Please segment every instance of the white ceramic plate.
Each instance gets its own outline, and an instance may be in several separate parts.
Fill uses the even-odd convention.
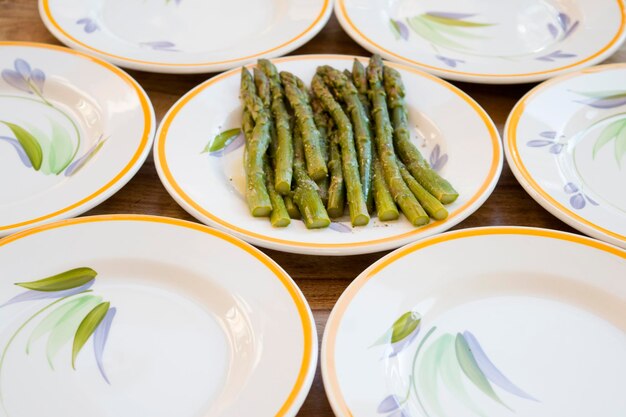
[[[622,247],[626,246],[626,64],[617,64],[597,67],[546,82],[532,90],[520,100],[510,115],[505,128],[505,146],[507,159],[515,176],[530,195],[545,208],[560,219],[584,233]]]
[[[312,314],[298,287],[276,263],[253,247],[219,231],[194,223],[159,217],[121,215],[88,217],[64,221],[32,229],[0,240],[0,416],[109,416],[126,417],[295,416],[311,385],[317,363],[317,339]],[[62,280],[47,288],[58,292],[27,291],[14,283],[33,281],[78,268],[88,268],[71,281]]]
[[[129,75],[109,63],[63,47],[41,44],[0,41],[0,179],[0,236],[56,219],[72,217],[89,210],[112,195],[131,179],[147,156],[153,139],[155,127],[154,111],[146,93]]]
[[[626,12],[623,0],[571,0],[567,1],[541,0],[474,1],[454,0],[443,2],[436,0],[401,0],[397,1],[375,0],[336,0],[335,11],[341,25],[354,40],[370,51],[379,53],[385,58],[413,65],[442,77],[462,81],[485,83],[521,83],[543,80],[559,74],[595,64],[605,59],[618,49],[626,37]]]
[[[214,72],[237,67],[261,57],[274,57],[286,54],[307,42],[324,27],[332,12],[332,0],[231,0],[227,1],[201,0],[39,0],[40,14],[45,24],[54,36],[67,45],[93,54],[123,67],[147,71],[169,73],[191,73]]]
[[[486,416],[501,417],[524,416],[540,417],[601,415],[605,417],[621,417],[626,407],[626,399],[621,388],[626,385],[626,251],[586,237],[542,229],[501,227],[461,230],[426,239],[393,252],[377,262],[356,278],[339,299],[328,320],[322,346],[321,365],[325,388],[335,414],[339,417],[403,417]]]
[[[224,151],[212,155],[200,152],[217,133],[240,125],[241,105],[239,99],[240,69],[219,75],[195,88],[175,104],[165,117],[158,132],[154,152],[158,173],[167,190],[182,207],[201,221],[228,231],[254,244],[278,250],[308,254],[343,255],[373,252],[397,247],[425,236],[446,230],[473,213],[489,196],[499,176],[502,163],[502,152],[498,133],[485,111],[471,98],[455,87],[437,78],[405,66],[391,64],[401,72],[407,91],[410,125],[417,127],[411,132],[421,152],[440,168],[440,173],[454,185],[460,195],[456,202],[448,206],[449,216],[445,221],[431,223],[425,227],[415,228],[402,217],[399,221],[382,223],[373,218],[367,227],[352,228],[348,218],[343,218],[323,230],[307,230],[301,221],[293,221],[288,228],[273,228],[266,218],[252,218],[243,197],[244,186],[243,155],[242,140],[236,140]],[[339,69],[351,68],[353,57],[332,55],[312,55],[275,59],[278,69],[293,72],[308,83],[319,65],[329,64]]]

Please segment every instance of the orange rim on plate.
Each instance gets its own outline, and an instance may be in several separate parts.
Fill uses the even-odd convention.
[[[292,406],[294,406],[297,398],[305,384],[310,368],[316,366],[310,362],[313,358],[312,344],[314,328],[312,322],[306,300],[297,286],[285,271],[266,255],[250,245],[232,236],[220,231],[200,224],[178,219],[164,217],[143,215],[100,215],[64,220],[40,226],[11,235],[0,240],[0,247],[35,234],[59,228],[91,223],[121,221],[144,222],[161,223],[190,229],[211,235],[235,245],[257,259],[269,269],[276,276],[287,291],[297,308],[303,331],[303,352],[301,364],[294,386],[285,401],[275,415],[277,417],[285,416]]]
[[[337,375],[335,363],[335,344],[340,323],[347,308],[358,292],[379,272],[389,265],[406,256],[421,249],[454,240],[478,236],[499,235],[521,235],[541,237],[562,240],[584,245],[618,256],[626,260],[626,252],[612,245],[586,237],[568,233],[545,229],[522,227],[486,227],[454,231],[427,238],[399,249],[382,258],[359,275],[348,287],[340,297],[333,309],[327,322],[322,347],[321,365],[326,393],[336,414],[343,416],[353,416],[342,394]]]
[[[584,70],[574,73],[562,76],[545,82],[535,87],[522,97],[512,110],[505,127],[505,139],[511,159],[509,163],[518,170],[523,179],[546,203],[565,216],[575,220],[591,229],[626,243],[626,236],[624,236],[609,230],[589,221],[560,203],[541,187],[528,171],[521,158],[518,148],[517,128],[528,102],[535,96],[549,87],[580,75],[618,68],[626,68],[626,64],[609,64]]]
[[[218,75],[194,88],[176,103],[166,115],[161,124],[155,147],[155,158],[161,167],[164,178],[183,202],[191,208],[220,226],[250,238],[271,243],[310,248],[338,248],[361,247],[401,240],[411,236],[420,234],[441,224],[441,222],[434,222],[403,234],[380,239],[360,242],[331,244],[332,243],[310,243],[281,239],[255,233],[223,220],[202,207],[187,194],[174,178],[168,164],[165,149],[169,128],[178,113],[193,98],[216,82],[240,74],[240,70],[237,69]],[[500,140],[494,124],[485,111],[470,96],[451,84],[437,77],[408,66],[388,62],[385,64],[411,72],[435,82],[450,90],[469,105],[481,119],[489,133],[493,151],[489,170],[486,178],[477,191],[467,202],[450,213],[445,221],[454,220],[461,213],[476,202],[489,188],[496,176],[502,161]],[[274,60],[275,64],[296,60],[319,59],[354,59],[354,56],[330,55],[311,55],[307,56],[291,56]]]
[[[525,81],[538,80],[548,78],[543,76],[566,70],[587,63],[590,65],[600,60],[602,55],[618,47],[624,37],[626,28],[626,7],[623,0],[615,0],[620,12],[620,23],[619,28],[611,40],[598,51],[576,62],[549,70],[514,74],[498,74],[467,72],[449,69],[431,65],[405,57],[385,48],[368,37],[354,24],[347,11],[345,3],[349,0],[337,0],[335,11],[339,19],[347,24],[350,30],[357,35],[362,46],[373,48],[392,59],[396,59],[419,67],[429,71],[436,71],[444,76],[453,75],[482,78],[498,78],[502,79],[509,78],[513,79],[518,78],[529,78]]]
[[[0,225],[0,232],[6,231],[11,229],[22,228],[66,214],[70,211],[86,205],[94,200],[119,182],[128,172],[132,170],[145,151],[151,140],[150,133],[152,131],[153,123],[152,109],[146,94],[136,81],[131,78],[127,73],[115,66],[101,59],[64,47],[53,45],[32,42],[0,41],[0,47],[6,46],[27,47],[52,50],[78,56],[101,66],[115,74],[127,84],[135,91],[140,102],[144,117],[144,128],[139,146],[126,166],[101,188],[92,193],[88,196],[68,206],[61,209],[30,220],[8,225]]]
[[[229,64],[230,63],[246,61],[254,58],[263,56],[271,53],[295,43],[310,33],[330,11],[330,0],[324,0],[322,7],[315,19],[306,29],[293,38],[289,40],[271,48],[255,54],[227,60],[198,63],[164,63],[152,61],[145,61],[119,55],[112,54],[89,45],[72,36],[66,31],[62,27],[53,16],[50,9],[50,0],[40,0],[40,12],[45,17],[44,23],[48,22],[60,35],[77,46],[84,49],[101,55],[107,57],[130,63],[150,65],[165,67],[197,67]]]

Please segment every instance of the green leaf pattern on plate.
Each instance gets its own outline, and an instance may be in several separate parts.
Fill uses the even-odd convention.
[[[238,136],[242,133],[240,128],[233,128],[224,131],[215,136],[205,147],[200,153],[211,153],[219,151],[225,148],[229,144]]]
[[[8,128],[28,159],[32,168],[46,175],[58,175],[65,171],[76,157],[81,145],[81,135],[76,123],[69,114],[49,101],[43,94],[43,85],[46,79],[45,73],[38,69],[33,69],[25,60],[19,58],[15,59],[15,69],[3,69],[2,78],[10,85],[16,89],[35,96],[37,98],[3,95],[4,99],[29,100],[41,103],[49,108],[54,109],[58,115],[71,125],[73,132],[68,131],[60,122],[49,118],[49,128],[30,126],[25,122],[10,121],[0,120],[0,123]],[[9,136],[0,136],[0,138],[9,141],[13,139]],[[70,175],[78,171],[77,169],[65,174]],[[18,149],[18,156],[22,155]],[[24,164],[29,167],[26,161]]]
[[[449,392],[466,409],[479,416],[487,416],[477,404],[478,397],[486,398],[510,410],[512,409],[500,398],[494,387],[523,400],[539,401],[514,384],[496,367],[474,335],[468,331],[453,334],[444,332],[435,337],[428,339],[438,329],[433,325],[417,344],[411,360],[405,358],[393,359],[405,354],[409,349],[405,346],[393,355],[386,355],[386,361],[399,360],[398,365],[403,367],[407,363],[413,363],[408,371],[409,377],[409,392],[388,394],[378,406],[378,413],[392,413],[387,416],[409,416],[408,405],[412,398],[418,406],[421,415],[426,417],[433,416],[441,417],[450,416],[446,402],[442,401],[442,390]],[[416,312],[408,312],[401,315],[393,324],[383,337],[379,338],[371,347],[387,344],[387,352],[390,347],[404,340],[409,345],[414,342],[412,336],[423,322],[423,318]],[[465,387],[469,385],[475,388],[472,394]]]
[[[24,288],[37,291],[44,291],[48,292],[53,291],[61,291],[76,288],[81,286],[92,280],[97,276],[97,272],[91,268],[87,267],[81,267],[72,269],[50,277],[35,281],[18,283],[14,284]]]
[[[32,354],[38,341],[47,336],[46,347],[46,354],[50,367],[54,369],[53,362],[55,358],[72,340],[71,365],[75,369],[77,357],[85,345],[97,331],[101,341],[106,340],[114,314],[111,314],[105,326],[100,327],[110,307],[110,302],[103,302],[102,297],[90,294],[90,289],[98,273],[90,267],[79,267],[43,279],[15,284],[28,290],[0,305],[0,309],[26,302],[39,302],[50,298],[54,299],[29,317],[14,331],[0,352],[0,406],[5,409],[2,385],[2,371],[7,353],[20,334],[42,315],[47,313],[32,330],[25,347],[25,354]],[[105,382],[109,383],[102,366],[102,354],[104,343],[97,344],[94,339],[94,351],[100,372]]]
[[[103,302],[94,307],[81,322],[75,334],[72,352],[72,367],[76,370],[75,363],[76,359],[81,350],[100,324],[108,311],[110,306],[110,302]]]
[[[475,32],[479,29],[494,25],[490,23],[478,22],[470,20],[474,15],[470,14],[437,12],[430,12],[414,16],[406,19],[408,26],[419,36],[429,42],[435,47],[437,46],[457,50],[471,50],[471,48],[463,42],[463,40],[484,38],[485,36]]]

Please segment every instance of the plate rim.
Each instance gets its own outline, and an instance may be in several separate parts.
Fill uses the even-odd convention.
[[[621,18],[620,27],[608,44],[598,51],[574,63],[558,67],[548,70],[517,74],[484,74],[447,69],[431,65],[405,57],[384,48],[363,34],[349,17],[345,4],[347,0],[336,0],[334,7],[335,14],[342,28],[352,39],[366,49],[374,53],[378,53],[386,59],[407,64],[436,75],[451,80],[484,84],[517,84],[541,81],[563,74],[594,65],[606,59],[619,49],[626,39],[626,0],[615,0],[621,11]]]
[[[565,223],[585,234],[618,246],[626,247],[626,237],[596,224],[576,213],[557,201],[543,188],[537,182],[527,170],[517,149],[517,128],[527,105],[528,100],[562,82],[585,75],[599,72],[610,71],[614,69],[626,69],[626,63],[614,63],[592,67],[550,79],[536,86],[525,94],[515,105],[507,118],[504,128],[503,141],[506,159],[515,177],[529,195],[547,211]]]
[[[143,115],[143,121],[144,125],[141,140],[138,147],[126,165],[100,188],[89,193],[89,195],[62,208],[40,216],[8,225],[0,224],[0,236],[11,234],[27,228],[60,219],[77,216],[97,206],[121,189],[137,172],[143,164],[149,153],[154,140],[154,136],[156,128],[156,121],[154,108],[149,97],[143,88],[136,80],[123,70],[104,60],[63,46],[34,42],[10,41],[0,41],[0,48],[9,47],[20,47],[47,50],[73,55],[101,66],[121,79],[136,95],[140,103]]]
[[[387,237],[372,241],[332,244],[334,243],[311,243],[281,239],[263,235],[246,230],[222,220],[202,207],[184,192],[181,186],[177,183],[168,167],[165,148],[169,127],[179,111],[191,100],[207,88],[225,78],[239,74],[240,68],[235,68],[203,82],[182,96],[168,111],[163,118],[156,133],[153,151],[153,157],[159,178],[170,195],[182,208],[201,222],[221,229],[253,244],[270,249],[294,253],[316,255],[339,256],[370,253],[392,249],[417,240],[430,235],[431,230],[443,223],[434,222],[401,235]],[[407,65],[385,61],[385,63],[399,69],[405,70],[444,86],[466,103],[481,120],[489,134],[493,153],[490,168],[484,181],[471,199],[458,209],[456,216],[445,220],[449,228],[463,221],[484,204],[493,191],[500,176],[503,164],[503,149],[499,133],[493,121],[485,110],[470,96],[459,88],[436,76]],[[277,64],[298,60],[351,59],[368,60],[369,58],[351,55],[333,54],[309,54],[283,57],[272,60]]]
[[[302,327],[304,340],[303,345],[302,361],[294,385],[287,398],[274,417],[295,416],[309,393],[314,377],[317,366],[318,358],[317,331],[311,308],[306,298],[291,276],[275,261],[258,249],[246,242],[234,236],[214,228],[198,223],[171,217],[137,214],[111,214],[90,216],[68,219],[42,225],[22,231],[0,239],[0,251],[6,245],[39,233],[61,228],[92,223],[111,222],[142,222],[162,224],[177,227],[181,227],[204,233],[227,242],[241,249],[258,260],[271,271],[284,287],[294,303],[298,312]]]
[[[604,251],[622,258],[626,261],[626,250],[602,241],[578,234],[551,229],[521,226],[487,226],[455,230],[432,236],[394,250],[368,267],[354,279],[337,300],[326,322],[321,345],[320,360],[320,366],[325,391],[332,409],[337,417],[353,417],[341,392],[334,364],[334,348],[339,324],[352,300],[364,285],[380,271],[397,260],[423,248],[454,240],[481,236],[506,235],[529,236],[562,240]]]
[[[269,49],[247,56],[221,61],[197,63],[166,63],[155,61],[146,61],[114,54],[94,47],[70,35],[53,17],[50,9],[49,0],[38,0],[39,15],[49,32],[59,41],[72,48],[89,53],[129,69],[162,73],[185,73],[189,74],[215,72],[223,71],[246,64],[260,57],[271,58],[286,54],[305,44],[321,31],[328,21],[332,13],[334,0],[323,0],[322,8],[311,24],[297,35],[291,39]]]

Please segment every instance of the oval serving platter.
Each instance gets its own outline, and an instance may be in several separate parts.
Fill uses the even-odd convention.
[[[122,70],[104,61],[67,48],[43,44],[19,42],[0,42],[0,195],[0,236],[61,218],[73,217],[92,208],[112,195],[131,179],[147,157],[154,136],[155,120],[153,107],[141,86]]]
[[[598,239],[626,248],[626,81],[626,64],[614,64],[595,67],[548,81],[538,86],[523,97],[514,108],[507,121],[504,141],[507,160],[515,176],[528,193],[549,212],[576,229]]]
[[[352,38],[369,51],[381,54],[384,58],[411,65],[445,78],[461,81],[494,84],[522,83],[538,81],[598,63],[612,55],[626,39],[626,7],[623,0],[575,0],[564,2],[548,0],[467,1],[453,0],[442,2],[434,0],[402,0],[390,2],[383,0],[336,0],[335,12],[341,25]]]
[[[72,417],[114,415],[119,417],[154,416],[202,417],[255,415],[272,416],[295,416],[311,386],[317,362],[317,338],[313,318],[305,298],[290,277],[266,255],[234,237],[199,224],[169,218],[133,215],[114,215],[71,219],[31,229],[0,240],[0,414],[8,416],[63,416]]]
[[[327,322],[321,350],[321,367],[326,393],[337,417],[365,417],[522,416],[551,417],[556,415],[620,417],[626,407],[626,400],[620,388],[626,384],[626,252],[609,244],[585,237],[551,230],[516,227],[490,227],[455,231],[428,238],[399,249],[382,258],[357,277],[340,297]]]
[[[99,0],[86,2],[81,0],[39,0],[40,15],[46,26],[55,37],[68,46],[93,54],[123,67],[146,71],[169,73],[195,73],[223,71],[252,61],[258,57],[273,57],[286,54],[307,42],[324,27],[332,12],[332,0],[300,0],[292,1],[270,0],[232,0],[225,2],[202,0]]]
[[[487,198],[495,186],[502,167],[502,151],[498,133],[485,111],[473,100],[459,89],[438,78],[402,65],[390,64],[401,73],[406,88],[412,137],[422,153],[459,192],[460,197],[448,207],[449,215],[446,220],[415,228],[402,217],[397,221],[382,223],[373,218],[368,226],[352,228],[347,217],[332,222],[329,228],[321,230],[307,230],[301,221],[293,221],[287,228],[273,228],[266,218],[255,218],[250,215],[244,197],[243,140],[240,136],[223,149],[205,152],[218,133],[241,126],[241,104],[239,98],[240,69],[234,70],[217,76],[193,89],[172,107],[161,123],[154,148],[154,157],[159,175],[167,190],[182,207],[202,222],[220,228],[256,245],[289,252],[326,255],[346,255],[374,252],[394,248],[426,236],[446,230],[473,213]],[[279,71],[288,70],[308,82],[319,65],[330,65],[339,69],[351,68],[354,57],[334,55],[309,55],[274,59]]]

